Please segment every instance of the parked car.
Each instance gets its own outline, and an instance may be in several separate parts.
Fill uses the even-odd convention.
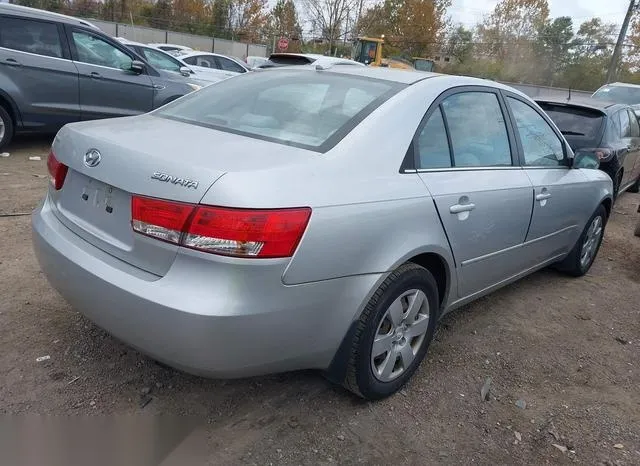
[[[219,377],[236,377],[315,367],[363,398],[376,399],[395,393],[413,375],[432,340],[438,319],[449,311],[551,264],[577,277],[586,274],[597,254],[612,204],[613,182],[598,167],[599,159],[590,151],[574,155],[558,129],[537,105],[525,95],[502,84],[479,79],[376,68],[341,66],[326,70],[293,67],[246,74],[223,81],[142,116],[66,125],[56,137],[47,163],[52,177],[47,195],[32,217],[34,248],[45,275],[74,308],[123,341],[168,364],[194,373]]]
[[[267,63],[268,59],[266,57],[254,56],[247,56],[245,61],[249,66],[251,69],[256,68],[263,64]]]
[[[194,51],[192,48],[185,46],[175,44],[159,43],[151,43],[147,45],[160,49],[174,55],[177,53],[186,53]]]
[[[348,59],[341,58],[316,54],[292,53],[272,53],[269,57],[267,62],[257,67],[260,68],[269,68],[285,66],[308,65],[312,64],[321,66],[344,65],[365,66],[364,64]]]
[[[250,71],[248,65],[234,58],[218,54],[203,52],[192,52],[188,53],[181,53],[177,56],[184,62],[197,71],[205,71],[215,69],[229,77],[230,77]]]
[[[600,159],[600,169],[606,172],[614,181],[614,199],[624,191],[638,192],[640,185],[640,126],[632,108],[627,104],[619,104],[599,99],[582,98],[569,100],[537,99],[537,103],[543,108],[563,133],[574,152],[590,152],[598,155]]]
[[[637,117],[640,117],[640,86],[633,84],[616,82],[616,83],[605,84],[592,94],[593,99],[594,98],[622,104],[631,105]]]
[[[182,77],[167,73],[139,60],[138,56],[87,21],[39,10],[0,2],[0,148],[8,144],[16,132],[53,132],[69,122],[144,113],[201,87],[196,81],[189,82]]]
[[[136,53],[147,62],[158,69],[179,73],[183,76],[201,81],[207,84],[217,82],[228,77],[225,73],[215,69],[196,72],[179,58],[171,55],[164,51],[147,45],[129,40],[125,38],[119,37],[115,39]]]

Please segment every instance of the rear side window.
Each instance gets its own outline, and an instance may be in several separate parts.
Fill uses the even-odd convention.
[[[514,98],[508,97],[507,99],[513,113],[523,149],[526,166],[564,166],[564,154],[562,142],[551,127],[539,113],[530,106]]]
[[[631,125],[630,121],[629,116],[626,110],[621,110],[623,111],[618,112],[618,115],[620,127],[620,138],[627,138],[631,137]]]
[[[62,47],[58,30],[57,25],[53,23],[15,18],[4,17],[0,17],[0,46],[17,51],[27,52],[40,55],[59,58],[63,58]]]
[[[176,101],[156,111],[154,115],[224,131],[322,152],[330,149],[366,116],[391,96],[406,86],[398,83],[362,77],[304,71],[276,70],[268,73],[246,73],[233,79],[222,81]]]
[[[438,107],[434,113],[429,117],[429,119],[420,133],[417,140],[417,146],[419,158],[419,168],[425,169],[428,168],[444,168],[451,167],[451,161],[448,141],[444,121],[440,107]]]
[[[546,112],[563,134],[570,136],[584,136],[594,140],[598,136],[601,130],[604,117],[603,113],[596,110],[576,107],[541,103],[541,107]]]
[[[445,99],[441,105],[445,115],[451,140],[454,162],[456,167],[478,167],[507,166],[512,165],[510,145],[504,117],[496,94],[488,92],[465,92],[459,94],[455,94]]]
[[[99,37],[90,33],[82,31],[73,31],[72,35],[79,61],[84,63],[119,69],[129,69],[131,65],[132,59],[118,48]]]
[[[195,56],[186,58],[182,61],[190,65],[209,68],[217,69],[217,65],[215,62],[215,57],[203,55]]]

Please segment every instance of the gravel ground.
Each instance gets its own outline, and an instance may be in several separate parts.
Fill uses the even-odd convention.
[[[47,139],[17,141],[9,150],[10,158],[0,158],[0,346],[0,412],[7,414],[137,414],[192,415],[203,421],[195,432],[206,442],[209,464],[484,464],[591,464],[640,465],[640,239],[633,236],[640,195],[624,194],[614,208],[601,251],[589,275],[573,280],[547,269],[446,316],[424,363],[402,393],[378,403],[363,402],[311,371],[232,381],[206,380],[164,367],[117,341],[71,309],[45,281],[32,252],[29,217],[2,215],[32,211],[46,189]],[[480,390],[488,377],[492,377],[488,402],[481,400]],[[36,358],[47,355],[51,358],[38,363]],[[43,157],[40,161],[27,160],[34,155]]]

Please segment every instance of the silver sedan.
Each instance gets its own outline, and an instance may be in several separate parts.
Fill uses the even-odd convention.
[[[45,275],[66,300],[98,325],[152,357],[186,371],[216,377],[237,377],[315,367],[363,398],[378,399],[396,392],[413,375],[431,343],[438,320],[446,313],[541,268],[553,265],[576,277],[587,273],[596,256],[611,207],[612,182],[591,155],[575,157],[557,128],[532,100],[511,88],[486,80],[397,70],[337,66],[332,69],[297,67],[250,73],[209,86],[146,115],[66,125],[56,136],[48,161],[51,183],[44,200],[33,215],[34,247]]]

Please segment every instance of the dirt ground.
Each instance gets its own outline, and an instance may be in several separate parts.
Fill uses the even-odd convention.
[[[205,438],[209,464],[509,464],[581,464],[640,465],[640,238],[633,237],[640,195],[624,194],[615,206],[599,256],[588,276],[574,280],[547,269],[478,301],[445,318],[424,363],[408,386],[398,395],[377,403],[365,403],[311,371],[232,381],[206,380],[164,367],[115,340],[70,308],[45,280],[32,253],[29,216],[0,217],[0,411],[5,414],[138,414],[191,415],[203,420],[197,432]],[[45,192],[48,139],[21,140],[8,149],[10,158],[0,158],[0,214],[31,212]],[[488,377],[492,378],[489,401],[481,401],[480,390]],[[32,155],[42,156],[40,161],[27,160]],[[39,363],[36,358],[47,355],[51,358]]]

